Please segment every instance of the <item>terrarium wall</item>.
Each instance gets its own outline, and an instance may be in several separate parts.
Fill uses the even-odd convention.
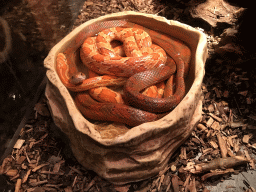
[[[40,84],[45,76],[45,70],[43,65],[43,61],[50,49],[69,32],[75,20],[84,1],[80,0],[71,1],[69,0],[62,1],[46,0],[26,0],[22,1],[13,0],[9,1],[0,1],[0,8],[0,78],[2,83],[0,85],[0,103],[1,107],[0,114],[0,129],[2,138],[0,144],[0,154],[2,154],[8,146],[8,142],[12,137],[23,117],[28,106],[31,102]],[[32,112],[34,106],[30,107]]]

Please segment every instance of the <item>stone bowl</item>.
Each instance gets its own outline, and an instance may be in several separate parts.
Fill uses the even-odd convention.
[[[80,164],[86,168],[94,171],[102,177],[115,184],[123,184],[143,180],[156,175],[167,167],[169,159],[178,147],[188,138],[201,117],[202,107],[201,86],[204,75],[204,67],[207,56],[207,41],[205,35],[201,32],[185,24],[154,15],[127,11],[103,16],[86,22],[75,29],[56,45],[52,49],[44,62],[47,72],[48,81],[45,94],[48,100],[48,103],[54,122],[67,136],[74,155]],[[72,94],[62,83],[56,72],[56,57],[59,52],[66,52],[79,49],[84,39],[83,35],[89,28],[92,24],[117,19],[125,19],[131,22],[136,23],[145,27],[163,32],[184,42],[188,45],[191,51],[191,58],[189,72],[186,80],[186,95],[176,108],[163,118],[153,122],[144,123],[138,126],[132,128],[128,128],[124,125],[115,123],[102,123],[85,119],[77,108],[73,99]],[[77,67],[82,62],[74,55],[73,62]],[[87,70],[82,67],[78,68],[81,70]],[[72,51],[76,54],[77,51]]]

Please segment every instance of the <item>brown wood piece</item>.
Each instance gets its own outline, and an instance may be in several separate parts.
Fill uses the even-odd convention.
[[[202,181],[204,181],[208,178],[213,176],[222,175],[227,173],[234,172],[234,169],[226,169],[228,170],[224,170],[214,171],[210,173],[208,173],[204,175],[201,177]]]
[[[21,187],[22,180],[21,179],[17,179],[17,181],[15,187],[15,192],[19,192]]]
[[[179,180],[178,176],[174,175],[172,177],[172,184],[174,192],[179,192],[180,190],[179,189],[178,180]]]
[[[227,147],[226,141],[222,138],[222,137],[221,133],[217,133],[217,137],[221,153],[222,157],[223,158],[227,157],[227,152],[228,154]]]
[[[199,129],[202,130],[207,133],[208,133],[208,131],[207,127],[200,123],[197,125],[198,130]]]
[[[235,166],[242,165],[240,164],[245,164],[249,162],[247,159],[241,156],[234,156],[236,157],[231,157],[221,158],[215,159],[208,163],[204,163],[195,165],[195,173],[200,173],[212,170],[219,169],[224,169],[231,168]]]

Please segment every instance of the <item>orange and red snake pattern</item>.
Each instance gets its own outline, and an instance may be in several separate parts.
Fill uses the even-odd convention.
[[[90,27],[87,32],[81,33],[84,38],[80,50],[80,57],[83,64],[87,67],[89,71],[87,75],[81,72],[74,72],[70,75],[71,68],[69,64],[72,54],[62,52],[57,55],[56,68],[58,74],[62,82],[70,91],[75,92],[74,99],[77,107],[86,118],[103,121],[111,121],[124,123],[130,126],[136,126],[143,123],[157,120],[165,115],[178,105],[185,95],[185,86],[184,79],[188,73],[191,54],[190,49],[182,42],[169,36],[123,20],[114,20],[100,23]],[[75,52],[77,48],[75,46],[71,52]],[[109,88],[114,86],[114,90]]]

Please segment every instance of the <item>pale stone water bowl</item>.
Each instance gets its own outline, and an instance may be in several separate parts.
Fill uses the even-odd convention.
[[[44,64],[47,69],[47,76],[49,80],[46,89],[46,95],[53,119],[55,123],[67,136],[70,140],[70,144],[74,155],[78,161],[86,168],[94,171],[104,178],[115,184],[123,184],[138,181],[149,178],[156,175],[167,166],[170,158],[177,148],[188,138],[201,117],[202,110],[201,87],[204,75],[204,66],[207,56],[207,43],[205,35],[201,32],[189,26],[176,21],[168,20],[162,17],[153,15],[134,12],[121,12],[100,17],[89,21],[76,28],[55,46],[54,46],[45,60]],[[76,107],[70,91],[63,85],[56,72],[56,57],[59,52],[63,52],[72,48],[79,49],[84,39],[83,35],[90,25],[104,21],[115,20],[117,19],[126,19],[130,22],[167,34],[181,40],[187,44],[191,50],[191,57],[189,73],[186,79],[186,95],[176,108],[163,118],[153,122],[148,122],[132,128],[128,128],[121,124],[102,123],[86,120]],[[73,60],[76,66],[80,66],[81,62],[76,55]],[[81,66],[80,70],[86,70]]]

